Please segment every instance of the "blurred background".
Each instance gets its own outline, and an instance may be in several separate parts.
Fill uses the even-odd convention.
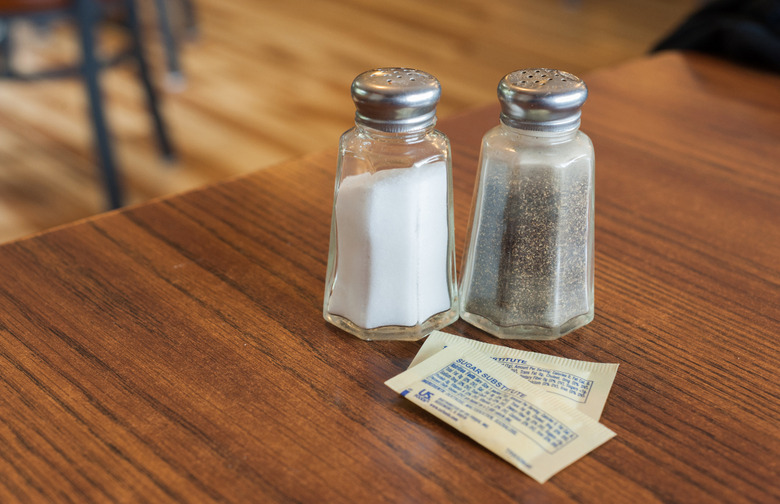
[[[132,64],[123,64],[101,71],[101,86],[126,204],[131,205],[257,170],[306,153],[336,147],[339,135],[352,125],[354,111],[348,90],[352,80],[359,72],[378,66],[408,66],[436,74],[444,88],[438,116],[445,117],[494,101],[497,82],[505,73],[519,68],[541,66],[563,69],[579,75],[643,55],[701,4],[700,0],[284,0],[194,0],[195,26],[189,23],[181,0],[166,0],[184,78],[170,74],[163,49],[158,12],[154,0],[139,0],[143,35],[162,109],[177,155],[176,162],[166,162],[159,154],[142,92]],[[86,94],[80,78],[20,82],[0,78],[0,243],[106,211],[106,196],[93,146]],[[3,25],[1,35],[14,37],[13,64],[28,71],[79,59],[79,48],[73,25],[62,20],[46,24],[17,22]],[[100,29],[97,45],[106,54],[122,44],[123,34],[109,26]]]

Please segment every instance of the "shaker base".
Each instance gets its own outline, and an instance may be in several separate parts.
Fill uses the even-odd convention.
[[[582,314],[570,319],[560,326],[550,327],[530,325],[498,326],[488,319],[479,315],[466,312],[461,313],[461,318],[472,325],[485,331],[495,337],[503,339],[542,340],[555,340],[566,334],[586,325],[592,321],[594,317],[594,311],[592,310],[584,314]]]
[[[396,326],[390,325],[367,329],[360,327],[344,317],[330,313],[325,313],[324,317],[326,321],[359,338],[366,341],[388,341],[392,340],[403,341],[416,341],[426,336],[435,330],[441,329],[455,322],[458,318],[458,313],[455,308],[439,313],[431,317],[421,324],[414,326]]]

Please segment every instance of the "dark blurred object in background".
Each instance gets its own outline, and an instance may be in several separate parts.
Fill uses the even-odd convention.
[[[673,49],[697,51],[728,59],[743,64],[749,65],[780,73],[780,0],[716,0],[708,3],[692,15],[678,28],[654,48],[653,52]]]

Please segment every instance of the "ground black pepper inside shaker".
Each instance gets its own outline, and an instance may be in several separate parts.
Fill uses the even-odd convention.
[[[568,73],[549,69],[532,69],[513,72],[503,78],[497,91],[502,108],[501,124],[487,133],[483,140],[481,155],[460,289],[461,315],[466,321],[498,337],[521,339],[553,339],[590,322],[594,316],[593,270],[594,153],[589,137],[579,131],[580,109],[587,96],[587,89],[580,79]]]

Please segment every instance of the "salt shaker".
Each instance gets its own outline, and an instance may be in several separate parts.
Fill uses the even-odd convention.
[[[551,69],[538,68],[516,71],[505,76],[499,83],[498,96],[501,106],[500,123],[483,137],[460,288],[461,318],[499,338],[548,340],[555,339],[592,321],[594,314],[594,151],[590,139],[579,130],[581,108],[588,95],[584,81],[569,73]]]
[[[327,321],[365,340],[416,340],[457,320],[458,310],[454,254],[451,157],[449,139],[435,128],[437,104],[442,91],[438,79],[427,73],[409,68],[381,68],[362,73],[353,81],[351,90],[356,109],[355,126],[343,134],[340,141],[323,312]]]

